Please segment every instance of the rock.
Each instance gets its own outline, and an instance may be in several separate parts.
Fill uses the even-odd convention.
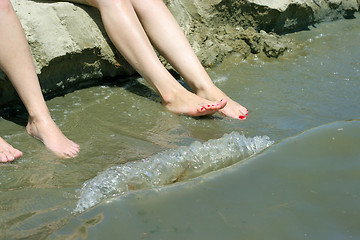
[[[305,28],[310,25],[319,22],[337,19],[342,17],[351,18],[359,8],[358,0],[211,0],[207,1],[199,0],[166,0],[165,2],[183,29],[200,60],[206,66],[210,66],[220,63],[228,54],[235,53],[245,58],[251,53],[256,54],[263,53],[270,57],[278,57],[291,47],[291,42],[283,36],[277,35]],[[32,53],[39,78],[44,94],[48,98],[64,94],[77,88],[96,83],[107,78],[120,78],[129,76],[135,73],[133,69],[116,50],[110,41],[105,31],[98,11],[92,7],[65,2],[53,2],[34,0],[11,0],[25,31]],[[0,70],[0,103],[2,107],[19,101],[17,95],[5,75]],[[162,59],[167,68],[171,69],[170,65]]]
[[[273,33],[267,33],[262,30],[259,32],[255,31],[255,28],[250,27],[243,31],[240,35],[242,40],[244,40],[251,50],[251,53],[256,54],[260,54],[258,53],[264,52],[266,56],[270,57],[274,57],[276,58],[283,54],[287,49],[291,48],[292,44],[289,39],[281,37]]]
[[[354,18],[354,12],[358,11],[359,9],[360,1],[347,0],[343,1],[343,6],[344,12],[343,14],[345,18]]]
[[[266,34],[264,38],[263,39],[263,52],[267,55],[265,56],[277,58],[287,50],[289,45],[288,44],[284,44],[284,41],[280,40],[278,36],[274,34],[273,35],[271,34],[269,35],[264,32],[262,32]]]
[[[25,32],[29,43],[39,79],[44,93],[47,97],[56,96],[63,94],[82,85],[88,85],[102,78],[121,76],[127,76],[136,72],[131,67],[116,50],[111,43],[106,34],[97,10],[87,6],[76,6],[72,3],[64,2],[45,3],[39,1],[11,0],[14,8],[19,17]],[[13,100],[17,100],[15,90],[9,85],[9,81],[0,74],[0,105],[10,104]]]

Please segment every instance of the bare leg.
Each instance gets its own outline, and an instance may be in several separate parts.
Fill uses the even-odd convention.
[[[234,118],[241,119],[245,119],[248,113],[247,109],[231,99],[224,93],[214,85],[212,81],[195,54],[184,34],[182,30],[162,0],[131,0],[132,3],[141,23],[152,43],[155,47],[183,77],[197,94],[198,95],[207,99],[215,101],[223,98],[227,99],[227,105],[219,111],[224,115]]]
[[[109,36],[116,47],[126,59],[135,69],[141,75],[153,86],[160,95],[166,108],[171,111],[180,114],[184,114],[192,116],[198,116],[212,114],[225,106],[227,101],[219,99],[211,101],[192,93],[183,88],[164,67],[159,60],[137,16],[130,0],[111,0],[107,1],[97,0],[86,0],[87,4],[99,8],[104,25]],[[75,0],[74,2],[79,2],[79,0]]]
[[[22,156],[22,152],[14,148],[4,140],[0,137],[0,162],[7,162],[15,160],[16,158],[20,158]]]
[[[13,9],[9,0],[0,0],[0,66],[7,75],[18,93],[26,108],[29,114],[29,120],[26,128],[29,134],[39,139],[52,151],[56,154],[61,157],[67,158],[76,156],[79,151],[79,146],[64,136],[52,119],[43,97],[29,49],[22,27]]]

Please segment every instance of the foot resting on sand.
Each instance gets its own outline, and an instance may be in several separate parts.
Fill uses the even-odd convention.
[[[0,137],[0,161],[4,163],[6,162],[10,162],[22,156],[22,152],[14,148],[4,140]]]
[[[71,158],[76,157],[80,149],[79,145],[70,140],[65,136],[63,134],[52,119],[49,116],[49,119],[34,119],[30,117],[28,123],[26,127],[28,133],[32,136],[38,139],[44,143],[46,147],[56,154],[58,156],[62,158]]]

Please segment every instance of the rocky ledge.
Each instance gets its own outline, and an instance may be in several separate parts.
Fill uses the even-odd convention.
[[[239,53],[244,59],[250,54],[264,53],[269,57],[278,57],[291,47],[292,42],[281,34],[303,29],[310,25],[324,21],[329,21],[341,18],[352,18],[359,9],[359,0],[212,0],[207,1],[199,0],[165,0],[166,3],[186,34],[197,55],[205,66],[211,66],[221,62],[226,55],[233,53]],[[99,13],[96,9],[87,6],[58,1],[24,0],[11,0],[25,31],[32,53],[41,85],[45,96],[49,97],[58,96],[75,89],[90,85],[109,78],[125,78],[136,73],[117,51],[110,41],[103,27]],[[0,106],[3,107],[20,101],[4,73],[0,71]],[[166,61],[162,59],[165,65],[170,68]]]

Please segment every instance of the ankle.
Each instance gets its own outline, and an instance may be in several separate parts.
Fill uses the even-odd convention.
[[[213,88],[216,87],[209,76],[208,76],[206,72],[202,74],[199,74],[192,76],[191,75],[191,79],[185,78],[185,80],[193,90],[196,93],[200,91],[201,92],[209,91]],[[195,80],[197,81],[194,81]]]
[[[177,100],[180,96],[184,96],[186,93],[184,92],[188,91],[179,84],[179,86],[176,85],[171,88],[169,88],[165,91],[164,92],[160,92],[160,95],[162,99],[164,105],[167,105],[172,103]]]
[[[161,95],[162,101],[164,105],[168,105],[175,101],[176,97],[176,95],[175,91],[170,91],[165,94],[163,94]]]
[[[34,126],[47,125],[51,124],[53,121],[53,120],[50,115],[51,114],[39,114],[37,115],[29,115],[28,121],[28,125]]]
[[[214,85],[210,85],[212,86],[207,86],[203,88],[197,90],[196,93],[197,95],[209,100],[214,101],[218,101],[227,96],[218,88]]]

